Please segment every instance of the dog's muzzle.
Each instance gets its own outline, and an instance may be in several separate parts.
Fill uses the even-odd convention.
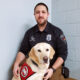
[[[48,58],[49,57],[45,56],[43,58],[44,63],[47,63],[48,62]]]

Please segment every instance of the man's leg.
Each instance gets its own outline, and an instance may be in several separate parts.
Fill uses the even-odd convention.
[[[65,80],[65,79],[62,74],[62,67],[60,67],[55,71],[57,72],[54,72],[52,76],[49,80]]]
[[[57,72],[54,72],[52,76],[49,80],[76,80],[78,79],[70,78],[64,78],[64,76],[62,74],[62,67],[59,68],[55,71]]]

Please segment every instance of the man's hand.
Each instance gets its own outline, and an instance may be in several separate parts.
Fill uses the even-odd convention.
[[[50,68],[46,71],[46,75],[44,76],[44,80],[49,80],[47,79],[51,78],[52,74],[53,76],[53,72],[52,68]]]
[[[15,78],[17,78],[19,73],[20,73],[20,69],[19,65],[16,65],[15,63],[13,70],[13,74]]]

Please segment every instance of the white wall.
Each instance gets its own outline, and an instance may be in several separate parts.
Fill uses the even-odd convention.
[[[21,41],[23,37],[25,32],[28,28],[32,26],[36,23],[33,15],[34,9],[33,11],[35,4],[36,6],[36,3],[40,2],[44,2],[49,6],[49,10],[51,14],[51,0],[0,0],[0,80],[11,80],[11,65],[12,65],[17,53],[17,51],[19,47]],[[49,18],[49,21],[51,21],[51,15]]]
[[[76,79],[80,80],[80,0],[53,0],[52,3],[52,18],[53,16],[52,20],[53,24],[54,24],[60,27],[64,32],[66,36],[68,44],[68,50],[69,54],[66,62],[66,66],[70,69],[70,77],[76,78]]]

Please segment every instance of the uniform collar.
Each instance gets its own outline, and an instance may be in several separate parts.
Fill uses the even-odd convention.
[[[49,22],[47,22],[47,24],[43,32],[49,32]],[[38,25],[36,25],[35,33],[36,32],[40,32]]]

